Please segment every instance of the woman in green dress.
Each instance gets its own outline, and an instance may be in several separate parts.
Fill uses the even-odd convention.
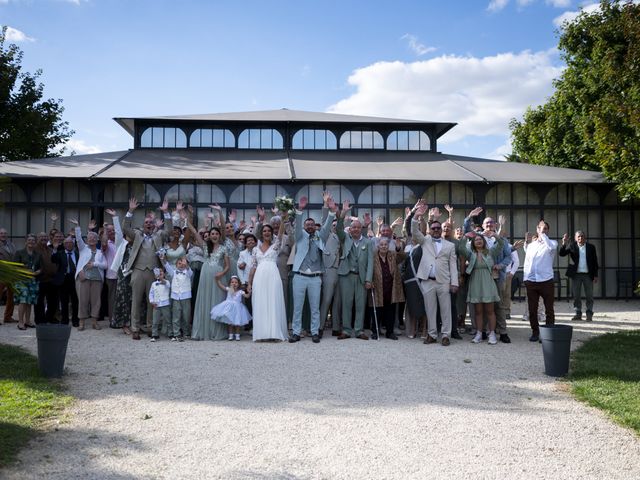
[[[471,343],[481,343],[482,337],[483,316],[487,318],[489,329],[488,343],[494,346],[497,342],[495,331],[496,319],[494,308],[494,303],[500,301],[499,294],[493,276],[495,261],[494,257],[501,251],[504,245],[504,240],[494,233],[492,234],[495,239],[494,245],[489,250],[485,236],[469,232],[466,237],[471,239],[470,245],[459,250],[466,257],[468,264],[466,271],[468,275],[468,286],[467,301],[474,306],[477,332]]]

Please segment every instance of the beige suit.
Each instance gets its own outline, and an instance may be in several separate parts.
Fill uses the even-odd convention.
[[[438,247],[431,236],[422,234],[419,228],[419,222],[413,220],[411,227],[413,237],[422,246],[423,254],[417,272],[425,303],[425,308],[428,319],[428,333],[433,338],[437,338],[437,325],[436,321],[439,304],[442,324],[441,332],[443,337],[450,337],[452,321],[451,316],[451,301],[450,292],[452,286],[458,287],[458,272],[455,245],[451,242],[441,238],[440,247]],[[435,278],[432,277],[435,271]]]

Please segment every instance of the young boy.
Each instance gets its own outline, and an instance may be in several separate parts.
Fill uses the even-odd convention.
[[[149,293],[149,301],[153,308],[152,331],[152,336],[151,341],[155,343],[159,338],[160,327],[165,323],[170,323],[171,315],[170,284],[165,278],[165,273],[163,269],[159,268],[154,268],[154,272],[156,281],[152,283]],[[175,335],[170,332],[171,340],[175,341]]]
[[[163,260],[168,276],[171,280],[171,291],[170,295],[172,302],[172,312],[171,316],[174,335],[181,341],[183,340],[183,335],[189,337],[191,334],[191,327],[190,323],[191,315],[191,280],[194,272],[189,268],[186,256],[181,256],[176,262],[175,268],[170,264]],[[182,329],[182,335],[179,333]]]

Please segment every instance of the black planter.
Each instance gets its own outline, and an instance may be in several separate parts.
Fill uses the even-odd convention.
[[[36,327],[36,334],[38,346],[38,364],[42,375],[48,378],[58,378],[62,377],[68,342],[72,326],[63,324],[38,324]]]
[[[543,353],[546,375],[558,377],[567,375],[569,368],[570,350],[573,326],[557,324],[550,326],[540,326],[540,338],[542,342]]]

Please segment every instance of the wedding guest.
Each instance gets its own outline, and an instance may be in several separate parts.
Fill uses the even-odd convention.
[[[173,328],[173,335],[181,342],[184,336],[191,337],[191,280],[193,276],[193,272],[189,267],[186,257],[182,256],[176,262],[175,268],[168,262],[164,263],[167,275],[171,282],[171,321]]]
[[[241,341],[241,328],[246,325],[251,321],[251,315],[242,300],[249,298],[250,294],[242,290],[238,276],[232,276],[230,281],[229,286],[225,286],[219,279],[215,279],[218,287],[227,293],[226,299],[211,309],[211,317],[213,321],[228,324],[228,340],[232,340]]]
[[[30,321],[32,306],[36,304],[38,299],[38,284],[37,277],[41,272],[41,259],[40,255],[35,249],[37,240],[35,235],[29,233],[26,237],[25,248],[20,250],[16,251],[13,261],[21,264],[27,269],[33,271],[33,278],[21,281],[15,284],[15,302],[18,306],[18,323],[17,328],[25,331],[27,327],[35,328],[35,324]]]
[[[167,325],[172,323],[171,314],[171,301],[170,294],[171,288],[170,284],[165,278],[165,272],[163,268],[155,267],[154,272],[156,280],[152,283],[149,293],[149,303],[153,309],[152,333],[151,342],[155,342],[159,339],[160,331],[163,325]],[[179,330],[175,325],[170,330],[168,334],[172,341],[176,341],[179,334]]]
[[[4,315],[0,320],[0,324],[7,323],[13,321],[14,305],[14,292],[10,285],[5,283],[0,283],[0,299],[6,295]],[[16,253],[16,249],[13,243],[9,238],[8,231],[4,228],[0,228],[0,260],[5,261],[12,261]]]
[[[63,249],[59,251],[59,264],[62,268],[64,274],[60,289],[61,317],[61,323],[69,325],[70,319],[73,327],[79,327],[78,308],[78,298],[75,285],[75,277],[79,254],[75,245],[75,239],[69,236],[64,239],[63,245]],[[71,304],[71,311],[68,310]]]
[[[114,311],[116,299],[116,294],[118,274],[117,271],[110,269],[117,251],[115,228],[114,224],[105,223],[100,245],[103,254],[107,263],[108,267],[105,273],[105,278],[104,283],[107,289],[107,307],[106,312],[110,326],[114,321]]]
[[[572,279],[572,292],[574,299],[574,316],[572,320],[582,320],[582,306],[581,291],[584,289],[586,303],[586,321],[592,321],[593,317],[593,286],[598,280],[598,262],[596,250],[594,245],[586,241],[586,236],[583,231],[579,230],[574,234],[574,241],[570,242],[568,233],[563,234],[562,243],[559,252],[559,256],[570,256],[572,262],[568,265],[566,276]]]
[[[124,236],[119,218],[114,210],[108,209],[104,211],[112,216],[112,220],[115,232],[115,236],[116,254],[109,268],[117,273],[116,289],[113,314],[110,324],[110,328],[122,328],[124,334],[131,334],[131,311],[132,297],[130,281],[131,270],[125,270],[128,263],[133,242],[133,238]]]
[[[49,239],[53,240],[58,231],[56,230],[51,238],[44,232],[40,232],[37,236],[37,242],[35,248],[41,259],[41,271],[38,277],[39,288],[38,289],[38,298],[34,310],[35,324],[47,323],[50,319],[52,322],[56,311],[59,300],[58,287],[53,283],[54,276],[58,269],[57,265],[53,262],[53,250]]]

